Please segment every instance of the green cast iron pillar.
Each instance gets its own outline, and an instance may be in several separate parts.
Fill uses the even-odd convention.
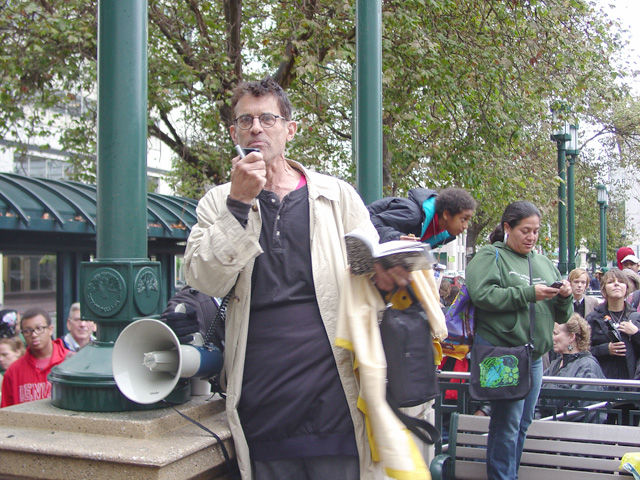
[[[576,268],[575,223],[575,183],[574,168],[576,160],[579,154],[578,143],[578,124],[569,125],[570,138],[568,146],[566,149],[565,154],[568,159],[567,174],[567,209],[568,237],[567,241],[568,247],[568,271],[570,272]]]
[[[558,175],[560,179],[560,183],[558,187],[558,237],[559,241],[558,250],[558,270],[563,275],[567,275],[567,253],[566,202],[565,204],[566,195],[565,191],[566,187],[566,177],[565,173],[566,169],[565,165],[566,161],[565,151],[566,152],[565,144],[571,137],[567,134],[555,134],[551,136],[557,143],[557,151]]]
[[[603,270],[607,265],[607,261],[606,257],[607,251],[607,232],[606,211],[608,204],[608,196],[606,186],[602,184],[598,184],[596,187],[597,191],[597,202],[600,208],[600,265]]]
[[[576,254],[575,243],[575,190],[574,173],[575,155],[567,156],[569,161],[567,169],[567,212],[568,234],[567,240],[568,260],[568,272],[570,272],[576,268],[575,258]]]
[[[122,395],[115,384],[111,364],[114,343],[121,331],[134,320],[160,314],[160,264],[147,260],[146,150],[147,128],[147,0],[100,0],[98,6],[98,153],[97,186],[97,261],[81,263],[81,318],[94,321],[98,324],[97,339],[51,371],[50,378],[52,385],[52,405],[69,410],[108,412],[157,408],[135,404]]]
[[[382,197],[382,56],[381,35],[382,23],[381,0],[357,0],[356,11],[357,16],[356,23],[356,128],[355,136],[356,148],[357,188],[365,203],[369,203]]]

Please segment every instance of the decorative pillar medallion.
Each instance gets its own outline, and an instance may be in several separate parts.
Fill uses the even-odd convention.
[[[141,314],[148,315],[156,313],[156,309],[160,298],[160,290],[158,278],[155,270],[149,267],[143,267],[138,273],[135,280],[134,301],[137,308]]]
[[[92,273],[88,280],[85,291],[86,304],[92,312],[101,317],[110,317],[118,313],[122,308],[125,302],[127,294],[125,281],[122,276],[117,270],[110,268],[99,268]]]

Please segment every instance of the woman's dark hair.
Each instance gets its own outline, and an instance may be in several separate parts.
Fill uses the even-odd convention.
[[[233,96],[231,102],[231,107],[232,113],[235,118],[237,104],[243,96],[250,95],[256,97],[262,97],[268,95],[273,95],[277,100],[281,115],[287,120],[291,120],[293,109],[292,105],[286,93],[279,84],[270,77],[267,77],[261,80],[250,82],[243,82],[237,85],[233,90]]]
[[[611,279],[616,279],[627,287],[627,293],[629,290],[629,280],[626,274],[622,271],[616,268],[611,268],[604,274],[600,280],[601,286],[601,293],[605,301],[605,305],[608,301],[606,290],[606,286]]]
[[[507,223],[512,228],[516,227],[523,219],[533,216],[541,217],[540,212],[536,206],[530,202],[526,201],[517,201],[508,205],[503,214],[499,224],[492,233],[489,238],[492,244],[498,241],[504,241],[504,224]]]
[[[446,210],[453,216],[465,210],[476,210],[477,203],[466,190],[459,188],[449,188],[441,191],[436,198],[435,205],[435,212],[440,216]]]

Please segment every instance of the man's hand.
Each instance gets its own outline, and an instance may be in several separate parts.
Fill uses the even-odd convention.
[[[173,331],[181,344],[187,344],[193,340],[193,334],[199,331],[199,325],[196,311],[190,307],[186,307],[186,313],[172,312],[165,312],[161,318]]]
[[[411,273],[401,266],[396,266],[386,269],[379,263],[374,263],[374,268],[376,272],[373,278],[374,284],[381,290],[389,292],[394,290],[396,287],[401,288],[405,287],[412,281]]]
[[[266,172],[266,165],[260,152],[251,152],[245,158],[235,157],[232,161],[230,198],[247,204],[251,204],[253,200],[265,186],[267,181]]]
[[[572,289],[571,284],[568,280],[564,279],[566,280],[562,280],[563,285],[559,288],[558,293],[558,295],[564,298],[565,298],[569,297],[572,293]]]

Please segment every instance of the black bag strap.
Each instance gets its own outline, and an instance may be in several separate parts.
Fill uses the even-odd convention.
[[[411,299],[414,304],[421,304],[421,303],[414,290],[410,283],[408,283],[405,287]]]
[[[529,331],[529,343],[531,348],[534,349],[534,339],[535,317],[535,303],[530,301],[529,306],[529,316],[530,320]],[[531,258],[532,257],[528,256],[528,261],[530,280],[530,285],[532,285],[532,269]]]
[[[410,431],[425,443],[431,445],[440,441],[441,435],[439,431],[435,426],[424,420],[412,417],[402,412],[396,402],[387,393],[387,402],[395,414]]]

